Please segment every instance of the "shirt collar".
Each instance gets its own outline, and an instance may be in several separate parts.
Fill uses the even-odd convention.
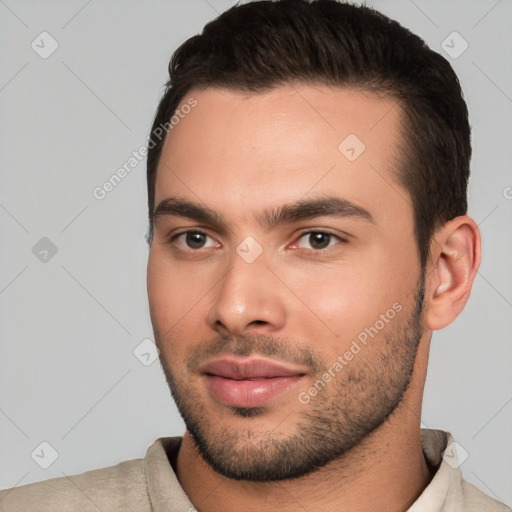
[[[462,476],[459,466],[455,443],[451,434],[440,430],[422,429],[421,434],[422,447],[426,461],[430,468],[437,468],[434,477],[413,505],[409,508],[408,512],[440,512],[454,510],[462,495]]]
[[[153,512],[179,512],[188,511],[192,512],[196,510],[183,489],[168,459],[167,453],[174,453],[179,451],[182,439],[181,437],[171,437],[167,438],[159,438],[148,450],[144,462],[145,475],[147,480],[148,492]]]

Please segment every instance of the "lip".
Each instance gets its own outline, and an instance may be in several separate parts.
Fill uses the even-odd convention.
[[[226,378],[238,380],[244,380],[254,378],[260,378],[287,377],[299,375],[304,375],[306,372],[301,368],[295,368],[272,361],[261,358],[252,357],[244,358],[240,358],[232,356],[226,356],[221,358],[209,361],[199,368],[201,372]]]
[[[302,379],[306,373],[303,368],[296,368],[265,359],[252,357],[248,358],[241,358],[225,356],[208,362],[201,366],[200,370],[204,377],[209,391],[213,398],[227,406],[242,407],[260,407],[268,403],[288,390]]]

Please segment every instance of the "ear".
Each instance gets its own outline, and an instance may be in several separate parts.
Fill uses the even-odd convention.
[[[426,327],[430,330],[439,330],[453,322],[463,309],[469,297],[472,285],[481,261],[481,238],[479,229],[475,221],[468,216],[460,216],[444,224],[434,235],[431,245],[431,252],[426,277],[426,286],[428,306],[425,315]]]

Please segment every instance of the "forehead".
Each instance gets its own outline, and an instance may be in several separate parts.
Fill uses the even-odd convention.
[[[156,205],[169,194],[207,204],[212,209],[241,218],[249,218],[252,213],[310,197],[335,194],[385,216],[401,210],[403,215],[413,215],[407,192],[396,181],[396,170],[401,138],[401,111],[395,100],[356,90],[308,85],[285,85],[259,94],[215,88],[191,91],[182,101],[181,107],[193,98],[197,105],[183,114],[167,135],[157,173],[155,196]]]

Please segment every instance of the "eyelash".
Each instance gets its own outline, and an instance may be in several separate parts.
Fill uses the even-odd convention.
[[[292,244],[296,246],[303,237],[315,234],[322,234],[337,239],[338,243],[346,244],[348,241],[340,236],[325,230],[310,230],[301,233]],[[213,240],[213,237],[201,230],[188,230],[172,235],[169,241],[171,245],[175,244],[176,240],[189,234],[196,234],[203,235]],[[334,244],[329,244],[326,248],[316,249],[305,249],[315,254],[322,254],[330,249]],[[184,253],[198,253],[205,248],[194,249],[190,248],[184,249],[177,247],[178,250]],[[305,248],[298,248],[299,250]],[[206,248],[207,250],[212,248]]]

